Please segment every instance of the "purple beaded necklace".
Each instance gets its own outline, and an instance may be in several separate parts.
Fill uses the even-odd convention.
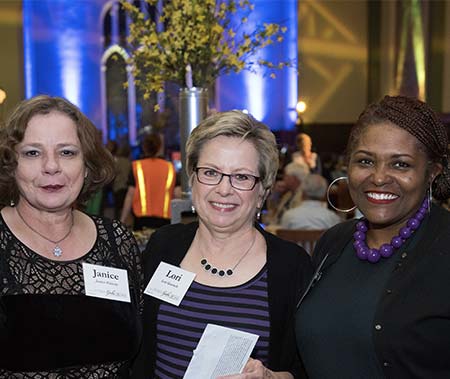
[[[365,220],[359,221],[356,225],[356,231],[353,236],[354,240],[353,245],[356,251],[357,257],[361,260],[367,260],[372,263],[377,263],[381,257],[388,258],[394,253],[394,250],[400,248],[413,233],[414,231],[418,229],[428,210],[429,204],[428,198],[426,197],[418,211],[407,221],[406,226],[401,228],[398,235],[392,238],[390,244],[384,244],[378,249],[372,249],[367,246],[366,241],[366,233],[368,230],[367,221]]]

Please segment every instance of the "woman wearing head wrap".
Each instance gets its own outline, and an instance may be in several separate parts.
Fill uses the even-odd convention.
[[[347,148],[348,170],[348,184],[352,200],[365,217],[337,225],[325,233],[317,245],[313,255],[317,269],[314,283],[300,304],[297,315],[297,344],[309,378],[450,378],[450,364],[447,351],[450,345],[450,304],[448,293],[450,286],[450,213],[433,203],[432,199],[442,200],[450,196],[450,174],[448,158],[448,137],[444,126],[430,107],[417,99],[386,96],[383,100],[368,107],[360,116],[350,135]]]

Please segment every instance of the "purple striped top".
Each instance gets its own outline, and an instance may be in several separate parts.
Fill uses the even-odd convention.
[[[235,287],[220,288],[203,285],[194,281],[178,307],[165,302],[161,304],[157,319],[157,345],[155,378],[182,378],[188,366],[200,338],[207,324],[211,323],[260,335],[251,356],[267,364],[269,344],[269,314],[267,290],[267,270],[265,266],[255,277],[246,283]]]

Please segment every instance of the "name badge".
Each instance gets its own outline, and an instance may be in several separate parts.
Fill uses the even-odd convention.
[[[161,262],[149,282],[144,292],[146,294],[177,306],[180,304],[188,289],[197,274],[185,270],[179,267],[163,262]]]
[[[124,302],[130,302],[130,296],[127,271],[123,269],[102,266],[93,264],[82,263],[85,288],[85,294],[89,296]]]

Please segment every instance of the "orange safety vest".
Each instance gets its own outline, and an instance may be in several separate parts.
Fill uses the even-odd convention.
[[[150,216],[154,217],[171,218],[171,213],[170,204],[173,197],[176,176],[174,167],[172,163],[159,158],[149,158],[140,160],[133,161],[132,164],[136,190],[134,195],[132,208],[135,216],[139,217]]]

